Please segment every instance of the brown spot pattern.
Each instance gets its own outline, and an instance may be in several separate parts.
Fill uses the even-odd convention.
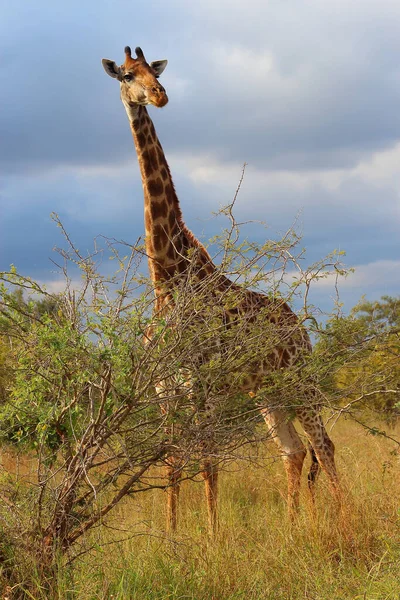
[[[163,226],[157,223],[154,227],[153,232],[153,238],[154,246],[156,251],[160,251],[163,247],[165,247],[168,241],[168,237],[166,232]]]
[[[170,242],[167,248],[166,254],[168,258],[173,259],[177,258],[176,257],[176,253],[175,246]]]
[[[142,153],[143,165],[146,177],[150,178],[154,171],[158,169],[158,162],[155,150],[154,148],[150,148]]]
[[[150,120],[149,125],[150,134],[154,141],[157,139],[155,129],[153,124]]]
[[[164,201],[159,202],[153,201],[150,206],[151,215],[154,221],[155,221],[161,217],[166,218],[168,214],[168,208]]]
[[[281,366],[285,366],[290,364],[290,354],[289,352],[286,348],[282,350],[280,365]]]
[[[151,196],[159,196],[163,193],[164,189],[163,183],[160,177],[159,177],[155,180],[150,180],[148,183],[148,190]]]
[[[173,185],[167,184],[165,187],[165,195],[169,203],[172,205],[177,198],[176,195],[175,191],[172,186]]]
[[[170,229],[171,232],[174,233],[176,232],[177,224],[176,216],[174,210],[170,211],[168,218],[168,221]]]
[[[140,131],[137,135],[137,141],[140,147],[144,147],[145,146],[146,140],[144,134],[141,132]]]
[[[160,166],[163,165],[166,167],[167,164],[161,147],[159,144],[155,147],[157,148],[157,153]]]

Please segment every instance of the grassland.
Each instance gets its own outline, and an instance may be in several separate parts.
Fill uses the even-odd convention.
[[[222,474],[220,490],[220,528],[216,540],[209,540],[202,483],[187,482],[182,486],[179,533],[167,539],[163,533],[165,514],[165,493],[161,490],[138,495],[118,506],[107,528],[98,529],[91,537],[92,550],[77,561],[73,579],[61,574],[59,585],[59,599],[76,598],[83,600],[161,599],[182,600],[301,600],[390,600],[400,599],[400,457],[394,452],[396,445],[383,437],[367,435],[364,429],[351,422],[341,421],[331,433],[337,448],[338,465],[346,494],[346,507],[340,518],[336,513],[323,476],[319,480],[316,509],[312,510],[304,481],[301,510],[297,524],[291,525],[287,519],[285,503],[286,482],[281,460],[273,460],[274,447],[263,448],[255,463],[237,463]],[[31,598],[43,598],[38,588]],[[400,427],[391,434],[400,439]]]

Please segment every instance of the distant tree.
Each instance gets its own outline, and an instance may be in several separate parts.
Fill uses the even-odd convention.
[[[339,403],[347,405],[348,410],[375,410],[386,419],[390,421],[400,416],[400,299],[387,296],[383,296],[380,301],[371,302],[364,299],[354,307],[349,315],[331,318],[320,333],[315,352],[325,364],[326,368],[321,378],[325,389]]]

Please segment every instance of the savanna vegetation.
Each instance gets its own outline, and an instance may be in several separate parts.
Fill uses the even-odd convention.
[[[219,302],[209,302],[214,280],[199,280],[196,273],[187,273],[183,281],[176,281],[175,307],[168,318],[152,316],[153,291],[142,266],[143,247],[110,242],[86,257],[79,252],[55,216],[66,241],[57,264],[65,282],[64,290],[54,295],[14,268],[1,275],[0,334],[0,431],[3,466],[0,483],[0,563],[3,598],[65,599],[190,598],[194,600],[254,598],[279,599],[400,598],[399,427],[399,299],[384,297],[378,302],[361,301],[346,317],[338,309],[326,320],[309,302],[311,288],[318,279],[346,275],[336,253],[306,268],[297,236],[291,231],[283,239],[256,244],[242,239],[230,208],[226,209],[231,225],[211,246],[220,265],[216,273],[293,305],[315,339],[314,353],[306,357],[301,370],[275,372],[264,381],[261,397],[266,406],[278,394],[291,419],[294,404],[301,402],[305,386],[313,385],[336,447],[345,500],[339,514],[322,475],[314,507],[304,485],[301,510],[294,524],[287,518],[285,476],[279,455],[261,419],[258,405],[248,394],[238,393],[249,364],[283,341],[265,317],[252,324],[252,339],[248,335],[248,324],[241,319],[226,328],[220,307],[234,306],[239,299],[228,290]],[[199,463],[211,452],[221,467],[219,529],[215,538],[209,538]],[[172,455],[179,455],[185,470],[181,496],[179,533],[165,535],[165,467]],[[104,266],[105,253],[113,260],[114,272]]]

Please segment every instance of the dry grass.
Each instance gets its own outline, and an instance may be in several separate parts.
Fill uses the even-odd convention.
[[[129,499],[117,508],[108,527],[97,530],[90,540],[96,546],[77,563],[73,581],[61,580],[59,598],[100,599],[149,599],[238,600],[265,599],[278,600],[307,599],[313,600],[400,599],[400,481],[399,456],[393,454],[394,442],[371,436],[354,423],[342,421],[331,433],[337,448],[338,465],[346,492],[347,506],[339,518],[330,499],[324,476],[319,480],[316,511],[312,510],[304,483],[301,512],[295,526],[288,522],[285,503],[286,482],[281,461],[273,461],[266,450],[257,465],[245,463],[233,465],[221,476],[220,497],[220,531],[214,542],[208,538],[203,485],[189,482],[182,486],[179,534],[169,539],[164,536],[165,492],[157,491]],[[118,538],[126,538],[116,544],[106,544]],[[400,427],[393,435],[400,439]]]

